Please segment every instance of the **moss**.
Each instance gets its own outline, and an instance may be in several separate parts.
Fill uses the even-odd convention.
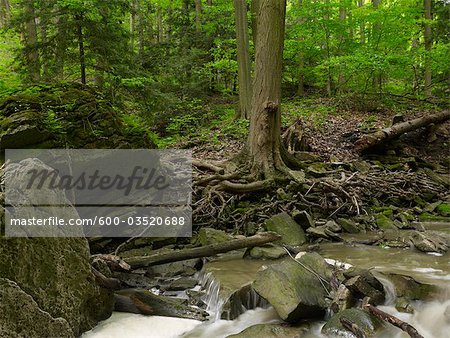
[[[383,213],[375,215],[375,222],[380,229],[384,230],[393,229],[397,229],[392,219],[387,216]]]
[[[437,213],[442,216],[446,216],[444,217],[450,216],[450,204],[448,203],[443,203],[439,205],[438,205],[436,209]]]

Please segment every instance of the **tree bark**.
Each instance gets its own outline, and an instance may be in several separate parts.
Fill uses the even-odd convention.
[[[202,8],[202,4],[201,0],[194,0],[195,4],[195,23],[196,31],[199,32],[201,28],[201,24]]]
[[[363,19],[362,18],[359,26],[360,34],[360,44],[365,44],[366,37],[365,36],[365,23]],[[366,0],[358,0],[358,7],[360,8],[364,6],[364,1]]]
[[[26,29],[25,36],[26,56],[28,69],[29,79],[34,82],[38,82],[40,79],[40,70],[41,68],[38,50],[37,49],[37,44],[38,40],[35,10],[33,3],[30,1],[26,3],[25,13],[26,11],[27,21],[25,25]]]
[[[450,119],[450,111],[444,111],[439,113],[431,115],[427,115],[420,118],[409,121],[396,124],[391,127],[383,129],[371,134],[365,136],[356,141],[355,145],[355,149],[360,152],[365,151],[386,141],[394,138],[406,133],[428,125],[434,123],[434,124],[441,123],[445,121]]]
[[[251,171],[257,179],[264,178],[273,178],[276,171],[285,167],[281,154],[281,86],[282,64],[285,24],[286,0],[259,0],[260,4],[258,12],[255,60],[255,75],[253,91],[249,134],[247,146],[252,165]]]
[[[432,8],[432,0],[424,0],[424,16],[425,20],[424,27],[424,43],[426,52],[425,59],[425,72],[424,77],[425,85],[424,92],[426,97],[429,98],[432,96],[432,67],[431,54],[430,56],[433,41],[432,34],[432,30],[430,22],[432,19],[431,6]]]
[[[0,0],[0,28],[6,27],[10,19],[11,14],[11,10],[9,0]]]
[[[377,49],[378,43],[380,41],[381,35],[381,28],[380,24],[377,22],[373,24],[371,36],[373,41],[375,41],[375,49]],[[374,71],[373,80],[373,86],[375,90],[378,90],[381,94],[382,88],[382,74],[378,71]],[[377,11],[381,3],[381,0],[372,0],[372,5],[375,9]]]
[[[82,30],[84,16],[83,13],[80,13],[76,15],[76,22],[77,36],[79,51],[80,76],[81,83],[84,85],[86,84],[86,71],[85,56],[84,41],[83,28]]]
[[[238,72],[239,100],[239,108],[238,117],[244,118],[248,118],[250,114],[252,94],[251,73],[251,65],[249,51],[249,35],[248,30],[247,7],[246,0],[234,0],[235,13],[236,29],[237,50]]]
[[[260,233],[250,237],[239,239],[235,239],[225,242],[199,247],[167,252],[146,256],[124,258],[124,261],[134,269],[136,268],[173,262],[195,258],[206,257],[212,256],[216,254],[249,247],[259,246],[276,240],[280,238],[280,236],[271,232],[264,233]]]
[[[252,38],[255,51],[256,49],[256,40],[258,24],[257,20],[259,9],[260,4],[261,0],[251,0],[251,16],[252,34]]]
[[[304,41],[304,37],[303,36],[299,36],[298,38],[300,46],[300,49],[298,53],[298,80],[297,91],[297,95],[303,97],[305,93],[304,88],[304,56],[302,42]],[[305,24],[305,19],[304,17],[300,17],[299,22],[300,26]],[[303,0],[298,0],[298,5],[300,8],[303,7]]]

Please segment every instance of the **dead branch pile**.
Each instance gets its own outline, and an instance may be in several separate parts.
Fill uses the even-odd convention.
[[[437,199],[441,199],[448,194],[448,189],[441,183],[436,181],[427,171],[421,170],[417,171],[409,170],[390,171],[381,166],[373,166],[366,172],[355,171],[348,168],[350,163],[341,163],[336,165],[336,169],[330,171],[320,177],[309,177],[303,185],[293,182],[284,187],[274,187],[267,191],[258,193],[236,195],[196,184],[194,191],[193,219],[195,226],[216,226],[224,228],[229,228],[241,229],[243,225],[249,222],[259,223],[275,214],[283,211],[290,212],[294,210],[306,210],[312,213],[323,215],[323,218],[368,215],[367,209],[378,202],[382,205],[392,205],[400,207],[411,208],[416,205],[416,198],[425,194],[434,194]]]

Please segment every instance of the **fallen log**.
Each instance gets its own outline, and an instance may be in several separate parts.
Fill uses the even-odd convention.
[[[110,290],[119,290],[121,287],[121,281],[115,278],[111,278],[107,277],[99,271],[92,267],[91,268],[91,269],[95,278],[97,285]]]
[[[364,305],[364,309],[376,317],[393,325],[399,328],[408,334],[412,338],[424,338],[413,326],[403,321],[398,318],[387,313],[381,310],[370,304]]]
[[[431,124],[438,124],[450,119],[450,111],[447,110],[436,114],[428,115],[412,120],[395,124],[392,126],[375,132],[364,136],[355,142],[355,150],[359,152],[363,152],[368,150],[389,140],[398,137],[403,134]]]
[[[124,258],[125,262],[130,265],[132,269],[149,266],[196,258],[206,257],[239,249],[258,246],[275,241],[281,238],[279,235],[273,232],[263,232],[250,237],[235,239],[225,242],[218,243],[200,247],[158,253],[153,255],[145,256],[130,257]]]
[[[207,319],[208,314],[206,311],[183,304],[183,300],[162,296],[156,295],[147,290],[141,289],[126,289],[115,292],[114,296],[115,300],[115,311],[133,313],[147,315],[154,315],[172,317],[192,319],[203,321]]]

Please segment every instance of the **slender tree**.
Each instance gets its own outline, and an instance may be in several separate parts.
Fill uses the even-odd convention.
[[[248,30],[247,7],[246,0],[234,0],[236,30],[237,50],[238,72],[239,98],[239,106],[238,117],[248,118],[250,113],[252,95],[251,72],[251,66],[249,50],[249,35]]]
[[[432,13],[431,9],[432,5],[432,0],[424,0],[424,16],[425,20],[424,27],[424,43],[426,52],[425,59],[425,76],[424,74],[425,85],[424,92],[426,97],[432,97],[432,67],[431,54],[430,56],[433,41],[432,34],[432,30],[430,22],[432,19]]]

